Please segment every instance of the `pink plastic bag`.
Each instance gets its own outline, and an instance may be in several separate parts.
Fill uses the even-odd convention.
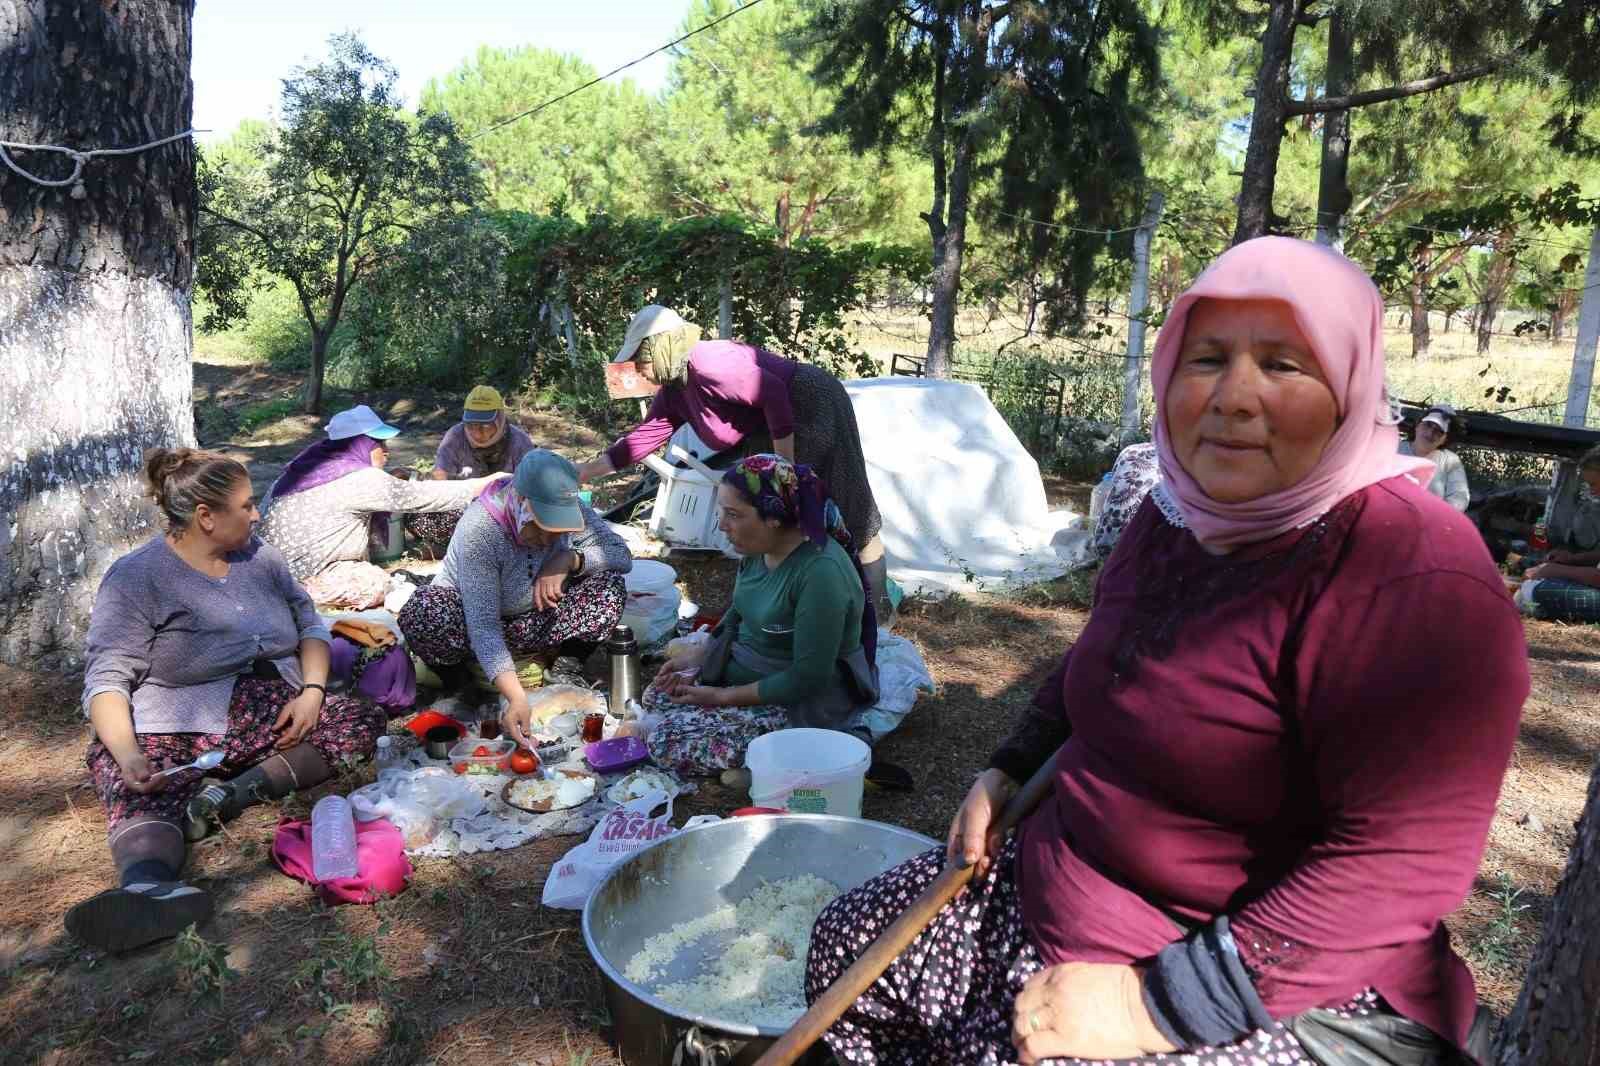
[[[272,849],[273,860],[284,874],[316,888],[327,904],[350,903],[369,904],[403,891],[409,882],[413,867],[405,853],[402,835],[395,825],[384,819],[356,823],[358,874],[354,877],[318,882],[313,875],[310,821],[284,819],[277,828]]]

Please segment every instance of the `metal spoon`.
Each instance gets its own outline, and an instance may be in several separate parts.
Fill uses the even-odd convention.
[[[151,779],[189,769],[197,769],[203,772],[212,770],[219,766],[224,760],[225,755],[222,749],[213,749],[205,752],[189,764],[162,770],[153,775]]]

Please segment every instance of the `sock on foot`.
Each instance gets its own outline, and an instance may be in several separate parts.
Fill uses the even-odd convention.
[[[121,871],[120,878],[121,885],[125,888],[132,884],[155,882],[169,882],[178,880],[178,871],[168,863],[154,859],[142,859],[131,864]]]

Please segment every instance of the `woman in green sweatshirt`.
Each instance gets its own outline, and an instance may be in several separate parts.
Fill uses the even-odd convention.
[[[654,761],[684,773],[708,774],[742,765],[748,743],[762,734],[788,727],[831,728],[867,737],[858,719],[877,702],[876,616],[864,594],[861,567],[839,513],[824,484],[809,467],[769,454],[748,457],[729,470],[718,490],[722,530],[744,558],[737,576],[732,606],[717,627],[703,657],[669,659],[644,696],[645,709],[656,716],[647,742]]]

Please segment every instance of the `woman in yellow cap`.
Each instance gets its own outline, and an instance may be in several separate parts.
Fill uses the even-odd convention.
[[[652,304],[635,313],[615,362],[636,361],[640,375],[660,387],[644,421],[596,458],[577,467],[583,482],[632,466],[667,442],[679,426],[690,424],[703,442],[720,450],[742,445],[747,453],[771,451],[792,463],[807,464],[821,477],[842,514],[853,543],[857,545],[871,596],[885,619],[890,613],[884,596],[887,576],[880,531],[881,517],[869,484],[858,425],[850,399],[838,379],[820,367],[799,363],[737,340],[701,340],[701,330],[668,307]],[[770,437],[770,449],[759,438]]]
[[[458,480],[482,477],[496,473],[512,473],[522,458],[536,447],[526,432],[509,422],[501,392],[491,386],[479,385],[470,391],[465,401],[461,421],[446,432],[438,447],[431,477],[435,480]],[[412,515],[407,522],[407,532],[439,555],[445,551],[463,510]]]

